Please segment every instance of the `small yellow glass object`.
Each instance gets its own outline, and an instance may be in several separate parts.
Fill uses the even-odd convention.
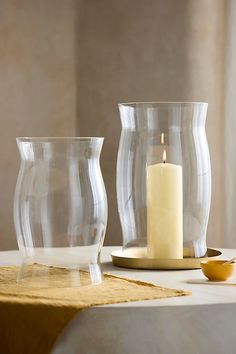
[[[215,281],[225,281],[233,275],[234,270],[235,266],[235,262],[226,264],[227,260],[211,260],[209,261],[203,261],[200,263],[203,274],[210,280]]]

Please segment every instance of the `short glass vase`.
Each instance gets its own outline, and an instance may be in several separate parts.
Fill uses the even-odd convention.
[[[105,189],[99,163],[100,154],[103,142],[103,138],[90,137],[86,138],[16,138],[21,158],[21,164],[15,191],[14,206],[14,219],[18,245],[23,259],[21,270],[18,277],[18,281],[29,281],[35,284],[41,276],[45,285],[50,287],[50,267],[66,268],[65,286],[74,287],[82,285],[97,284],[102,282],[102,273],[99,262],[100,254],[105,235],[107,220],[107,201]],[[34,271],[33,264],[43,265],[42,269],[38,266]]]

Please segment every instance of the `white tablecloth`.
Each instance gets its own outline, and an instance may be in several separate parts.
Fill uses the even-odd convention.
[[[193,291],[191,296],[137,302],[96,307],[78,313],[59,337],[54,347],[53,354],[172,354],[215,354],[236,353],[236,286],[190,284],[186,282],[193,279],[204,279],[200,270],[170,271],[156,271],[132,270],[113,267],[111,263],[110,252],[117,248],[104,247],[102,259],[104,271],[130,278],[149,281],[163,286]],[[17,264],[19,260],[19,255],[17,251],[0,252],[0,264]],[[236,250],[223,250],[222,258],[230,258],[236,255]],[[231,281],[236,281],[236,276]]]

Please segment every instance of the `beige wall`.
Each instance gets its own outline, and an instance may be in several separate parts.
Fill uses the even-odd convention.
[[[223,116],[222,95],[223,85],[225,18],[225,0],[98,0],[68,0],[64,1],[52,0],[0,0],[0,120],[1,124],[0,175],[1,192],[0,221],[1,248],[11,248],[16,246],[12,220],[12,205],[13,193],[18,167],[18,158],[14,138],[20,135],[73,135],[106,136],[102,156],[102,167],[109,199],[109,223],[106,242],[112,244],[121,244],[121,233],[116,204],[115,181],[116,158],[121,127],[117,107],[117,102],[154,100],[209,101],[209,114],[207,120],[207,127],[212,163],[213,191],[212,205],[208,236],[208,243],[217,246],[222,245],[224,221],[222,207],[224,203],[222,170],[223,162],[223,150],[219,142],[222,138],[223,124]]]
[[[224,190],[226,198],[224,214],[225,212],[225,221],[224,244],[227,247],[232,247],[236,248],[236,236],[235,232],[236,228],[236,156],[236,111],[236,34],[236,0],[230,0],[227,4],[227,24],[226,29],[227,41],[225,47],[226,58],[225,59],[225,67],[226,71],[225,80],[225,110],[224,114],[225,122],[224,137],[225,135],[224,146],[224,156],[225,164],[224,177],[225,175],[224,184]]]
[[[48,0],[0,0],[0,127],[0,218],[0,249],[16,247],[12,213],[14,188],[18,171],[19,159],[15,141],[15,136],[58,136],[75,135],[76,101],[74,36],[75,22],[74,2],[70,0],[64,1]]]
[[[83,0],[81,4],[78,23],[78,68],[77,72],[78,90],[78,132],[83,135],[105,135],[105,143],[102,158],[102,164],[109,200],[109,209],[110,219],[107,235],[107,242],[114,244],[121,243],[121,234],[117,211],[115,188],[115,177],[116,159],[120,129],[120,125],[117,107],[117,102],[132,101],[153,101],[157,100],[204,101],[209,102],[209,112],[207,120],[207,132],[211,154],[213,185],[213,194],[208,236],[209,245],[222,245],[223,229],[222,204],[223,200],[223,187],[222,172],[223,154],[222,145],[217,143],[223,139],[222,133],[223,129],[222,110],[223,69],[224,1],[220,0],[188,0],[159,0],[137,1],[127,0],[117,1],[105,0],[96,2]]]

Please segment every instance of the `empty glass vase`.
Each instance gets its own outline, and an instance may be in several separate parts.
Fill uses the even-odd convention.
[[[99,262],[99,257],[105,234],[107,222],[107,201],[105,189],[99,163],[100,154],[104,138],[95,138],[16,138],[21,158],[21,165],[15,192],[14,207],[14,219],[18,245],[23,257],[23,262],[19,280],[25,280],[25,270],[27,265],[36,263],[47,266],[67,268],[69,277],[68,286],[75,286],[99,283],[103,280]],[[83,277],[81,272],[86,272],[87,277]]]
[[[209,153],[205,130],[205,122],[207,110],[207,103],[152,102],[154,103],[128,103],[120,104],[119,108],[122,126],[117,165],[117,190],[118,208],[122,229],[124,251],[154,258],[175,259],[186,257],[202,257],[207,253],[206,236],[210,208],[211,192],[211,173]]]

